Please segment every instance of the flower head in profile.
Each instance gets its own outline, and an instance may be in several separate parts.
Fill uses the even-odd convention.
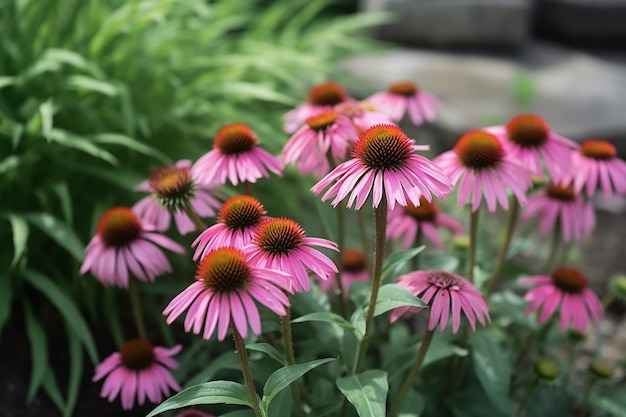
[[[463,227],[460,221],[450,216],[442,214],[438,204],[433,201],[429,202],[423,197],[421,197],[419,207],[410,203],[404,207],[397,207],[393,210],[389,211],[388,218],[387,237],[395,239],[402,239],[402,245],[403,249],[410,249],[415,243],[418,233],[422,233],[426,237],[441,251],[445,251],[445,247],[437,230],[437,228],[441,227],[456,235],[463,233]]]
[[[348,118],[355,127],[359,133],[359,134],[373,126],[381,124],[393,124],[393,122],[387,114],[378,112],[372,104],[365,101],[348,101],[339,104],[334,107],[335,111],[339,114]]]
[[[510,189],[522,206],[527,202],[525,192],[532,184],[530,172],[523,166],[519,164],[506,152],[501,143],[495,135],[481,130],[475,130],[467,133],[459,139],[453,150],[445,152],[434,159],[434,163],[438,165],[451,179],[454,184],[458,184],[458,204],[460,208],[472,200],[471,210],[475,212],[479,209],[483,195],[486,202],[488,211],[495,212],[498,203],[506,210],[509,205],[506,189]]]
[[[347,248],[342,251],[342,264],[340,280],[342,287],[342,294],[347,298],[349,294],[350,286],[355,282],[370,281],[370,275],[368,268],[366,256],[362,250],[351,248]],[[336,279],[328,279],[326,280],[320,280],[319,283],[320,289],[325,292],[328,292],[336,288]]]
[[[428,325],[428,330],[432,331],[439,325],[440,331],[444,332],[451,314],[452,318],[452,333],[456,334],[460,326],[462,312],[466,317],[473,331],[476,331],[476,320],[485,327],[486,321],[490,321],[487,302],[480,292],[475,288],[471,282],[458,275],[441,270],[414,271],[399,277],[397,284],[406,288],[430,307],[430,313]],[[393,311],[390,318],[391,322],[395,321],[402,315],[406,313],[415,313],[422,309],[415,307],[400,307]]]
[[[560,227],[564,242],[577,241],[591,233],[595,226],[595,213],[591,203],[575,193],[572,185],[566,185],[551,183],[544,190],[529,197],[527,206],[522,215],[522,219],[526,220],[535,217],[539,217],[539,235],[545,235],[556,227]]]
[[[197,230],[185,210],[188,205],[199,217],[214,217],[221,203],[209,187],[198,187],[190,174],[191,160],[182,160],[173,165],[160,167],[152,172],[149,179],[139,184],[135,189],[152,193],[133,205],[132,210],[140,216],[147,223],[154,225],[157,231],[165,231],[169,228],[172,216],[181,235]]]
[[[572,180],[575,192],[580,194],[584,190],[589,197],[593,196],[596,190],[600,188],[607,197],[611,197],[614,193],[618,195],[622,195],[626,194],[626,162],[618,157],[616,149],[614,145],[607,141],[596,139],[592,139],[583,142],[577,152],[573,152],[572,168],[569,174],[565,177]]]
[[[217,218],[217,223],[209,227],[200,234],[192,243],[192,247],[197,247],[192,258],[196,261],[204,257],[208,252],[221,247],[228,247],[241,248],[251,243],[253,237],[261,224],[266,218],[266,211],[262,204],[252,196],[244,195],[237,195],[227,200],[220,209]]]
[[[282,159],[286,164],[297,165],[303,175],[312,174],[319,179],[330,171],[329,158],[333,161],[342,161],[346,158],[348,150],[357,139],[359,135],[356,129],[349,119],[333,110],[328,110],[310,117],[306,120],[306,124],[294,133],[284,147],[282,153]]]
[[[427,201],[432,201],[432,194],[442,199],[450,192],[452,187],[449,178],[445,175],[428,159],[413,152],[417,150],[425,150],[429,147],[415,145],[400,128],[394,125],[375,125],[361,134],[352,153],[353,158],[341,164],[311,188],[315,194],[321,193],[323,189],[330,187],[322,197],[323,202],[334,196],[333,207],[349,195],[347,206],[352,207],[355,202],[357,211],[362,207],[371,192],[373,196],[373,206],[378,207],[384,196],[390,209],[395,208],[396,203],[405,207],[409,202],[419,206],[422,195]]]
[[[304,230],[297,222],[287,218],[272,218],[263,222],[253,239],[252,244],[244,248],[244,252],[250,256],[252,262],[256,265],[285,272],[291,277],[288,281],[289,292],[310,291],[309,270],[321,280],[326,280],[338,271],[336,265],[324,254],[311,246],[318,246],[337,251],[338,247],[335,243],[322,238],[306,237]]]
[[[323,111],[332,110],[335,105],[346,102],[354,101],[339,83],[331,81],[326,81],[315,85],[310,89],[305,103],[298,106],[285,114],[283,128],[285,132],[292,133],[299,129],[306,121],[310,117]]]
[[[171,272],[171,265],[159,246],[177,253],[184,253],[184,248],[172,240],[154,231],[153,226],[145,224],[133,211],[125,207],[115,207],[104,213],[98,222],[96,235],[90,241],[86,249],[85,259],[80,269],[80,273],[84,274],[89,271],[105,286],[117,286],[121,288],[128,288],[129,275],[133,275],[141,281],[149,282],[154,281],[157,276]]]
[[[173,299],[164,309],[163,314],[167,317],[166,321],[169,325],[185,311],[188,311],[184,323],[185,331],[200,335],[205,339],[209,339],[217,328],[217,340],[224,340],[231,322],[243,338],[247,337],[249,325],[255,335],[261,334],[261,320],[255,300],[281,316],[286,314],[285,307],[290,305],[287,297],[284,292],[288,275],[279,271],[255,266],[248,255],[236,248],[219,248],[210,252],[200,261],[194,282]]]
[[[535,286],[527,292],[524,299],[529,302],[526,310],[527,314],[540,310],[538,317],[539,324],[543,324],[558,311],[560,311],[560,330],[565,331],[571,323],[574,330],[585,331],[589,322],[598,323],[603,314],[603,307],[597,296],[588,286],[588,282],[584,275],[576,269],[568,267],[559,267],[549,275],[533,276],[519,280],[523,284]]]
[[[377,111],[388,115],[393,122],[399,122],[407,112],[410,119],[414,125],[421,125],[425,120],[431,122],[436,119],[436,111],[439,106],[439,102],[434,95],[420,89],[417,84],[410,81],[400,81],[390,84],[386,91],[375,93],[364,101],[372,104]]]
[[[200,184],[204,185],[225,184],[227,180],[233,185],[243,182],[255,183],[257,179],[270,176],[268,170],[278,175],[282,175],[282,167],[277,158],[258,146],[258,140],[254,131],[244,124],[235,123],[223,126],[217,133],[213,145],[213,149],[198,159],[191,169],[192,176],[197,179]]]
[[[505,151],[521,164],[529,169],[533,175],[541,177],[544,171],[543,167],[544,163],[552,180],[559,178],[570,170],[572,155],[572,150],[578,147],[576,143],[553,132],[543,118],[534,114],[521,114],[508,121],[506,125],[490,127],[484,130],[498,137],[505,148]]]
[[[172,348],[154,347],[147,341],[142,339],[135,339],[126,342],[119,352],[114,353],[102,361],[95,369],[94,382],[105,379],[100,395],[112,403],[118,396],[121,398],[122,408],[128,410],[133,408],[136,400],[139,405],[143,405],[146,398],[152,403],[159,403],[172,392],[180,391],[180,386],[170,373],[170,369],[176,369],[179,365],[172,357],[182,350],[182,345],[177,345]]]

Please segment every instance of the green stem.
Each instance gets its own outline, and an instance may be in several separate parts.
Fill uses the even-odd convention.
[[[207,227],[206,225],[193,209],[189,203],[188,203],[183,206],[184,210],[192,222],[195,226],[197,230],[202,231],[206,229]]]
[[[291,311],[290,307],[286,307],[286,315],[281,317],[281,323],[287,359],[288,365],[296,365],[292,336],[290,315],[291,317]],[[298,417],[302,417],[305,415],[302,403],[300,391],[298,384],[295,380],[290,385],[291,392],[293,397],[295,410]]]
[[[521,401],[518,408],[517,413],[518,416],[522,414],[523,411],[525,406],[529,400],[536,391],[539,385],[539,381],[535,380],[532,385],[528,390],[526,394]]]
[[[366,221],[364,211],[364,209],[357,211],[357,216],[358,226],[360,238],[362,242],[362,247],[363,251],[366,256],[366,259],[370,259],[370,252],[369,241],[367,231]]]
[[[468,269],[467,278],[470,282],[474,283],[474,270],[476,254],[477,244],[477,234],[479,215],[479,208],[475,211],[471,211],[470,216],[470,243],[468,249]]]
[[[141,339],[148,340],[144,322],[142,317],[140,304],[138,291],[137,286],[137,280],[131,276],[129,279],[129,296],[130,294],[132,312],[134,320],[138,334]]]
[[[587,410],[590,396],[592,389],[595,384],[593,382],[589,382],[587,385],[581,405],[580,412],[579,416],[584,417],[586,414]]]
[[[423,235],[421,229],[418,229],[414,242],[413,247],[416,248],[422,245]],[[412,271],[418,271],[419,269],[419,261],[420,255],[419,253],[413,257],[411,261],[411,265]]]
[[[242,186],[243,194],[245,194],[251,196],[253,195],[252,188],[252,183],[248,182],[249,181],[244,181],[243,183],[242,181]]]
[[[252,373],[249,362],[248,356],[246,351],[245,342],[237,330],[235,326],[231,323],[232,332],[236,350],[238,355],[245,383],[252,403],[252,407],[255,413],[256,417],[264,417],[263,413],[262,413],[253,380]]]
[[[485,296],[488,296],[491,292],[506,258],[507,253],[516,227],[519,211],[519,204],[516,198],[512,198],[510,213],[505,239],[503,244],[500,248],[500,251],[495,265],[485,287]]]
[[[372,279],[372,285],[368,309],[366,314],[365,331],[359,347],[358,355],[352,373],[354,374],[358,372],[363,362],[369,341],[369,337],[379,290],[381,283],[383,262],[385,257],[386,235],[387,211],[387,203],[384,197],[379,205],[374,209],[375,221],[375,240],[374,259]]]
[[[402,386],[393,403],[388,414],[388,417],[393,417],[396,413],[401,404],[404,397],[410,388],[416,376],[420,369],[433,337],[434,333],[434,329],[432,330],[428,330],[424,336],[423,340],[414,363],[404,381]]]
[[[348,309],[346,301],[346,294],[344,294],[343,286],[341,280],[341,276],[343,272],[343,252],[345,248],[345,210],[343,206],[340,205],[336,208],[338,225],[338,235],[337,244],[339,250],[336,255],[336,261],[338,272],[335,276],[339,301],[340,309],[343,317],[347,319],[348,317]]]
[[[546,263],[543,270],[547,273],[553,272],[552,271],[555,266],[556,261],[558,257],[558,253],[559,245],[561,241],[561,229],[558,223],[557,223],[553,230],[552,238],[549,252],[549,256],[547,258]]]

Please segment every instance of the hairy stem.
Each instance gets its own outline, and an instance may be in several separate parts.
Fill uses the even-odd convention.
[[[290,315],[291,317],[291,311],[290,307],[286,307],[286,315],[281,317],[281,323],[283,334],[286,355],[288,364],[292,365],[296,364],[292,336]],[[290,387],[294,403],[295,412],[298,417],[302,417],[305,415],[302,403],[300,391],[297,381],[290,383]]]
[[[470,216],[470,243],[468,249],[468,267],[467,278],[470,282],[474,283],[474,270],[476,254],[477,244],[477,234],[479,215],[479,210],[471,211]]]
[[[260,407],[257,393],[254,384],[252,374],[246,349],[245,342],[234,325],[231,323],[232,332],[236,350],[238,355],[244,378],[245,384],[248,390],[249,394],[256,417],[264,417]]]
[[[129,292],[131,303],[132,312],[134,320],[138,334],[141,339],[148,340],[146,331],[145,326],[141,312],[140,302],[139,297],[137,286],[137,281],[134,277],[130,277],[129,282]]]
[[[507,226],[505,239],[500,248],[500,251],[495,265],[485,287],[485,296],[488,296],[491,292],[496,281],[499,273],[506,259],[506,255],[508,251],[517,223],[519,208],[519,204],[516,198],[512,198],[509,220]]]
[[[207,227],[206,225],[191,206],[188,202],[187,204],[184,205],[183,209],[190,219],[195,226],[197,230],[202,231],[206,229]]]

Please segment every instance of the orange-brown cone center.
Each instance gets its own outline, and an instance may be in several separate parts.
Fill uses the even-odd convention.
[[[424,197],[420,197],[420,205],[416,206],[409,202],[407,206],[403,208],[405,216],[406,215],[410,216],[418,221],[433,222],[435,219],[439,210],[438,206],[433,202],[428,202]]]
[[[362,250],[348,248],[343,250],[342,255],[342,259],[343,267],[344,271],[354,273],[364,271],[367,267],[367,263],[365,255]]]
[[[337,112],[332,110],[309,117],[306,121],[307,125],[313,130],[317,131],[321,131],[325,130],[329,127],[335,123],[337,116]]]
[[[400,167],[410,158],[413,152],[412,143],[405,133],[398,127],[394,125],[376,125],[363,132],[356,143],[353,152],[353,156],[360,159],[367,167],[374,169],[386,169]]]
[[[408,97],[415,95],[419,91],[418,87],[415,83],[408,81],[401,81],[393,83],[388,87],[387,91],[394,94],[403,96]]]
[[[280,254],[287,254],[292,250],[298,247],[302,244],[305,237],[305,233],[301,226],[296,222],[287,218],[275,218],[266,221],[261,225],[255,238],[254,243],[265,252],[275,255]]]
[[[247,195],[239,195],[230,198],[221,207],[218,214],[218,221],[225,224],[230,230],[242,230],[255,225],[259,224],[260,220],[267,213],[259,201],[252,197]]]
[[[214,147],[220,150],[223,154],[232,155],[247,152],[253,149],[258,142],[256,134],[247,125],[239,123],[225,125],[217,132],[214,143]]]
[[[201,260],[197,268],[196,279],[202,281],[206,287],[211,289],[216,292],[230,292],[235,291],[244,287],[250,277],[251,271],[246,261],[244,256],[239,250],[231,248],[220,248],[211,252]]]
[[[152,172],[149,179],[149,184],[159,203],[168,208],[181,207],[188,203],[189,199],[193,196],[193,183],[189,168],[172,165],[159,168]]]
[[[508,136],[511,141],[523,148],[529,148],[538,147],[544,144],[549,139],[550,128],[543,118],[533,114],[522,114],[511,119],[506,125]]]
[[[546,194],[553,199],[566,202],[570,202],[575,200],[576,196],[574,189],[572,185],[567,185],[567,186],[551,183],[546,188]]]
[[[141,224],[139,219],[129,208],[123,207],[116,207],[105,212],[98,222],[97,232],[105,245],[117,247],[124,246],[132,242],[138,238],[142,230]]]
[[[601,160],[606,160],[614,158],[618,155],[615,147],[610,142],[602,140],[593,139],[585,141],[581,144],[580,151],[585,157]]]
[[[496,167],[504,157],[504,152],[502,147],[497,138],[492,134],[479,130],[475,130],[467,133],[460,138],[454,148],[460,160],[466,167],[474,169],[480,169]]]
[[[125,368],[133,370],[139,370],[147,368],[154,363],[155,359],[153,348],[149,342],[143,339],[135,339],[133,340],[127,341],[121,349],[121,360]]]
[[[338,83],[329,81],[317,84],[310,89],[307,100],[310,104],[318,106],[334,106],[346,100],[348,96],[343,87]]]
[[[564,291],[570,293],[581,293],[588,285],[587,280],[583,274],[574,268],[566,267],[562,267],[555,270],[552,274],[552,281],[555,286]]]

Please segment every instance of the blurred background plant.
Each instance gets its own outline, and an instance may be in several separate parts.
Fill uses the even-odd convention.
[[[4,249],[0,253],[0,331],[10,320],[23,327],[30,342],[32,367],[27,399],[31,401],[42,387],[64,415],[72,415],[84,373],[90,375],[99,355],[92,324],[106,322],[118,346],[124,338],[117,302],[119,292],[103,288],[97,281],[77,275],[85,244],[103,211],[115,205],[132,205],[138,198],[132,188],[156,166],[183,158],[195,159],[211,147],[211,134],[228,122],[242,122],[254,127],[265,147],[276,154],[287,138],[281,131],[281,114],[301,100],[311,83],[340,76],[334,63],[341,57],[378,47],[362,30],[386,20],[384,15],[344,14],[340,2],[295,0],[241,2],[194,0],[0,0],[0,231]],[[262,190],[267,208],[285,215],[299,206],[287,198],[302,179],[292,178],[282,187]],[[48,348],[58,331],[49,332],[50,326],[63,326],[68,339],[67,368],[61,375],[53,365]],[[191,262],[176,266],[178,272],[191,271]]]

